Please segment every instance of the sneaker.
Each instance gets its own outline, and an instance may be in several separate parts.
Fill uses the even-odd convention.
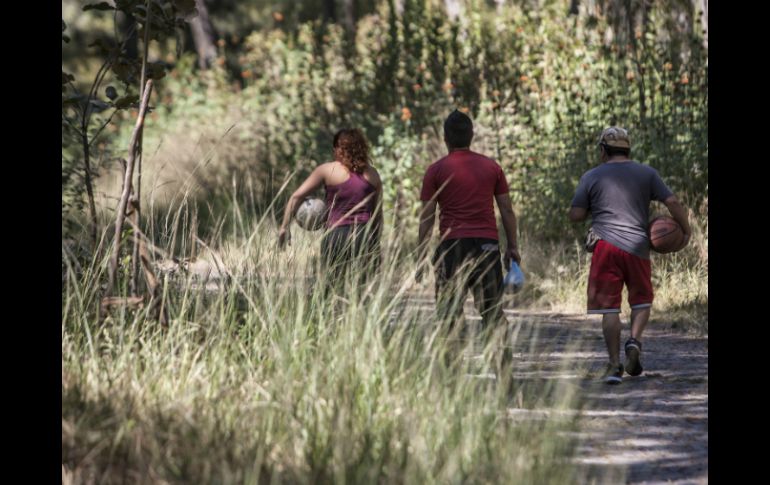
[[[637,376],[641,374],[643,370],[643,368],[640,360],[642,348],[642,343],[631,337],[625,344],[625,351],[626,357],[625,364],[625,368],[629,375],[633,376]]]
[[[622,382],[622,378],[624,371],[624,366],[621,364],[614,365],[611,363],[609,363],[603,376],[602,377],[606,384],[613,385],[619,384]]]

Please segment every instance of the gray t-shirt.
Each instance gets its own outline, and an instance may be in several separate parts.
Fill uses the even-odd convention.
[[[600,238],[625,251],[645,259],[649,259],[649,241],[647,233],[649,214],[649,205],[652,200],[663,201],[672,195],[672,191],[666,186],[654,168],[632,161],[604,163],[585,173],[581,178],[572,201],[572,207],[584,208],[591,212],[593,230]]]

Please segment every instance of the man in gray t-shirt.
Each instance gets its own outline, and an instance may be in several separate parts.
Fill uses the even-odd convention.
[[[585,173],[581,178],[572,202],[572,207],[582,208],[591,213],[593,231],[600,238],[625,251],[645,259],[649,259],[649,242],[647,231],[649,216],[649,206],[651,200],[663,202],[674,194],[663,182],[655,169],[630,160],[622,160],[614,162],[607,162]]]
[[[603,330],[610,360],[605,377],[607,384],[621,383],[624,370],[634,377],[642,373],[640,337],[649,319],[653,296],[648,234],[649,208],[651,200],[662,201],[685,232],[685,246],[691,234],[686,212],[670,189],[663,182],[655,169],[630,160],[630,142],[626,129],[611,127],[603,131],[599,140],[602,164],[584,174],[581,178],[572,201],[569,217],[574,222],[584,221],[590,211],[593,232],[600,239],[594,248],[588,286],[588,313],[603,314]],[[625,367],[619,363],[621,297],[624,283],[628,289],[628,297],[631,308],[631,337],[625,344]]]

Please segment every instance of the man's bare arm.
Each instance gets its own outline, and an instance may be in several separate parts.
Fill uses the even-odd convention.
[[[521,258],[518,251],[517,234],[517,225],[515,213],[513,209],[509,193],[495,195],[495,199],[501,214],[502,223],[506,234],[507,246],[504,256],[504,261],[507,269],[509,267],[512,259],[521,264]]]
[[[279,239],[278,243],[279,247],[283,247],[290,239],[289,225],[297,210],[301,202],[305,197],[318,188],[324,183],[324,179],[325,165],[321,165],[315,169],[293,194],[289,199],[286,207],[284,211],[284,215],[283,220],[278,232]]]
[[[571,207],[569,214],[569,218],[571,222],[579,222],[584,221],[587,217],[588,212],[587,209],[579,207]]]
[[[663,202],[666,206],[674,219],[682,228],[685,236],[685,240],[682,247],[686,246],[689,241],[691,234],[691,227],[690,227],[686,210],[675,195],[672,195]]]

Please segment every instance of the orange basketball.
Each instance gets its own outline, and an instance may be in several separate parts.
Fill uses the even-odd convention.
[[[681,227],[673,218],[666,216],[659,216],[651,221],[648,232],[651,248],[655,251],[662,254],[674,252],[682,249],[684,241],[684,233]]]

